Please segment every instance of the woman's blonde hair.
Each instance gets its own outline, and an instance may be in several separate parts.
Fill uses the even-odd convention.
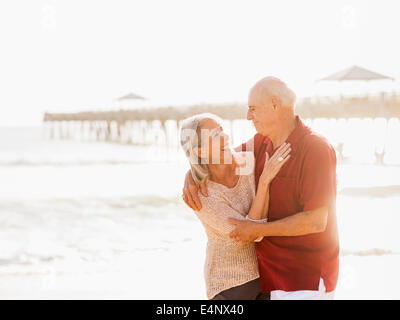
[[[191,169],[191,173],[193,178],[196,183],[204,183],[208,181],[209,175],[208,165],[202,162],[198,155],[193,151],[194,148],[202,146],[201,136],[200,131],[202,123],[206,120],[211,119],[215,121],[220,125],[222,125],[222,119],[216,115],[211,113],[203,113],[201,114],[195,115],[184,120],[183,121],[180,130],[180,140],[181,146],[187,158],[188,158]]]

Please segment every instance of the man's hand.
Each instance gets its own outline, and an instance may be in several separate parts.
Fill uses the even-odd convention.
[[[236,226],[236,228],[231,232],[229,236],[234,239],[238,241],[246,242],[253,242],[260,237],[259,230],[260,224],[255,222],[244,220],[239,220],[231,218],[229,218],[228,221],[231,224]]]
[[[204,196],[208,196],[207,191],[206,185],[204,184],[197,185],[193,179],[190,169],[185,176],[185,181],[183,191],[182,189],[183,194],[182,196],[185,203],[191,208],[196,211],[200,211],[202,207],[200,200],[198,196],[198,193],[199,187],[201,192]]]

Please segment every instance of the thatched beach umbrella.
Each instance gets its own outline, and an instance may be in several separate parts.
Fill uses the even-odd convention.
[[[125,100],[147,100],[147,99],[141,96],[131,92],[132,93],[129,93],[117,99],[118,100],[120,101]]]
[[[373,71],[368,70],[364,68],[355,65],[353,66],[335,73],[320,79],[317,81],[336,81],[340,83],[344,81],[364,81],[368,83],[371,81],[380,80],[389,80],[394,81],[395,79],[389,76],[384,75]],[[342,99],[342,93],[341,96]]]
[[[394,80],[394,78],[384,75],[356,66],[352,66],[352,67],[346,69],[330,75],[319,80],[347,81],[345,80],[360,80],[364,81],[377,80],[384,80],[382,79],[390,80]]]
[[[337,81],[340,83],[343,81],[364,81],[368,83],[371,81],[382,80],[390,80],[394,82],[394,78],[372,71],[366,69],[358,66],[353,66],[346,69],[335,73],[321,79],[318,81]],[[384,95],[381,91],[380,98],[380,105],[377,106],[375,113],[375,115],[379,114],[384,115]],[[375,154],[377,163],[383,164],[383,160],[385,155],[385,144],[382,151],[375,150]],[[343,158],[342,151],[343,145],[342,143],[338,149],[339,156]],[[388,129],[388,122],[386,119],[386,132]],[[341,101],[343,104],[343,97],[341,93]]]
[[[119,108],[130,108],[134,107],[135,108],[142,107],[143,105],[142,103],[138,103],[139,101],[143,101],[141,102],[148,100],[148,99],[132,92],[131,92],[127,94],[116,99],[116,100],[118,103]]]

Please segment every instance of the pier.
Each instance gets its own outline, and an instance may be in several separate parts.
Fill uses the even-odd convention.
[[[197,113],[212,112],[226,120],[231,121],[246,119],[247,105],[237,103],[216,105],[206,104],[181,107],[165,107],[124,110],[124,109],[109,111],[85,111],[73,113],[45,113],[43,120],[49,137],[65,139],[78,136],[83,139],[89,138],[101,141],[108,141],[132,143],[144,143],[149,140],[146,136],[148,129],[158,127],[168,136],[167,129],[167,124],[173,122],[178,129],[182,120]],[[327,119],[376,118],[383,118],[387,120],[391,118],[400,118],[400,94],[383,94],[376,96],[343,98],[319,97],[305,98],[300,100],[296,105],[296,113],[305,119],[329,118]]]
[[[159,107],[135,109],[129,110],[125,109],[105,111],[86,111],[71,113],[45,113],[43,119],[46,138],[55,139],[73,139],[111,142],[135,145],[177,145],[177,134],[181,121],[192,115],[205,112],[212,112],[229,122],[229,129],[232,137],[232,129],[236,120],[246,120],[247,107],[245,103],[214,105],[208,104],[174,107]],[[303,98],[296,103],[296,112],[305,120],[314,120],[320,118],[339,120],[343,119],[348,120],[353,118],[364,119],[376,119],[381,118],[386,119],[387,125],[391,118],[400,118],[400,94],[382,94],[376,96],[344,97],[321,97]],[[375,152],[377,163],[384,164],[385,149]],[[339,160],[343,160],[343,142],[335,146]]]

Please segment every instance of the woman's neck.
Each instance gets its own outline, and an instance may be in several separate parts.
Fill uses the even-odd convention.
[[[222,184],[230,188],[234,187],[237,183],[239,177],[236,173],[236,169],[237,165],[234,161],[230,164],[210,164],[208,165],[210,177],[210,180],[220,184]]]

